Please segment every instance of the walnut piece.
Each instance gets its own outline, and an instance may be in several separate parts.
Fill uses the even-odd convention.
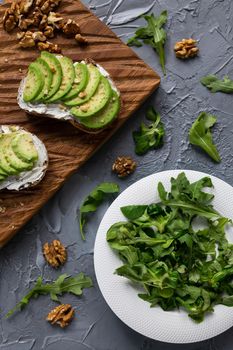
[[[30,10],[33,4],[34,0],[21,0],[19,4],[20,13],[23,14],[27,14]]]
[[[135,171],[137,165],[135,161],[130,157],[123,156],[121,157],[117,157],[117,158],[113,164],[112,167],[112,171],[116,173],[120,178],[125,177],[129,175]]]
[[[67,256],[66,250],[62,243],[58,240],[54,240],[49,244],[50,243],[45,243],[43,247],[43,253],[45,258],[50,265],[56,268],[62,265],[66,262]]]
[[[52,310],[50,312],[47,316],[46,320],[50,322],[52,324],[57,324],[62,328],[63,328],[69,325],[74,315],[74,310],[71,305],[67,304],[62,304],[56,307]]]
[[[18,22],[18,27],[22,30],[27,30],[28,27],[34,24],[34,20],[32,19],[27,19],[22,16],[20,16],[19,23]]]
[[[63,21],[63,17],[58,13],[52,12],[50,12],[48,16],[48,24],[53,26],[58,29],[60,29],[61,23]]]
[[[176,43],[174,47],[174,52],[175,50],[176,57],[183,59],[194,57],[198,54],[199,50],[197,46],[196,45],[197,41],[191,38],[189,39],[182,39],[182,41]]]
[[[44,30],[44,35],[48,38],[53,38],[54,36],[54,28],[50,26],[46,26]]]
[[[61,53],[61,48],[57,45],[59,44],[55,44],[47,41],[45,42],[38,42],[37,46],[40,51],[49,51],[51,53]]]
[[[17,3],[13,2],[11,5],[11,7],[5,11],[3,18],[3,28],[8,32],[12,31],[16,26],[18,22],[20,14],[19,7]]]
[[[32,34],[32,38],[33,38],[35,42],[43,42],[47,40],[46,36],[42,33],[44,32],[38,31],[37,31]]]
[[[63,24],[62,28],[61,28],[64,34],[69,37],[75,37],[76,34],[80,33],[80,28],[79,26],[74,20],[68,19],[68,21]]]
[[[44,16],[39,7],[36,7],[32,14],[33,19],[34,23],[33,23],[35,27],[38,27],[40,24],[42,20],[43,16]],[[46,20],[47,20],[47,16],[45,15],[46,16]]]
[[[82,35],[78,33],[78,34],[75,35],[75,39],[79,44],[84,45],[88,44],[88,43],[87,39],[82,36]]]
[[[33,33],[29,31],[27,31],[19,42],[20,47],[24,48],[28,48],[36,46],[35,45],[35,40],[33,38]]]

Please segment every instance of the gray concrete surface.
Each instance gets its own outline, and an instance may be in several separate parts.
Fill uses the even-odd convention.
[[[70,326],[64,330],[52,326],[45,321],[46,313],[56,305],[45,296],[31,302],[25,310],[16,314],[10,320],[0,316],[0,349],[13,350],[61,350],[231,350],[233,346],[233,333],[232,329],[213,339],[198,344],[176,345],[157,342],[143,337],[127,327],[114,315],[106,304],[98,288],[95,278],[93,266],[93,248],[97,227],[109,203],[105,203],[87,225],[87,239],[85,243],[81,241],[76,218],[76,211],[83,199],[95,185],[103,181],[117,181],[123,190],[137,180],[147,175],[167,169],[195,169],[215,175],[233,185],[233,149],[232,138],[233,128],[232,95],[212,94],[199,83],[200,78],[208,73],[229,74],[233,79],[233,33],[232,29],[233,17],[233,2],[229,0],[126,0],[85,0],[86,4],[125,41],[144,20],[137,17],[147,10],[153,10],[157,15],[163,9],[167,9],[169,14],[167,29],[166,58],[167,76],[162,78],[161,87],[145,104],[121,129],[83,168],[70,178],[64,186],[0,253],[0,306],[2,315],[16,303],[33,283],[38,276],[42,274],[45,280],[55,279],[62,271],[72,274],[83,271],[93,277],[95,288],[86,290],[82,298],[67,295],[61,298],[63,302],[69,302],[76,307],[76,317]],[[146,108],[152,103],[161,114],[166,128],[165,145],[157,151],[153,151],[142,157],[135,157],[132,132],[144,118]],[[187,140],[188,129],[199,113],[204,110],[217,114],[218,123],[214,130],[214,137],[223,161],[217,166],[204,154],[190,146]],[[41,252],[42,243],[58,238],[68,247],[68,262],[60,271],[54,271],[45,264]],[[185,37],[193,37],[199,40],[200,57],[185,62],[174,58],[173,46],[176,41]],[[116,156],[126,154],[133,156],[138,161],[138,170],[126,180],[119,180],[111,172],[111,165]],[[150,47],[144,46],[135,50],[151,67],[161,74],[158,58]]]

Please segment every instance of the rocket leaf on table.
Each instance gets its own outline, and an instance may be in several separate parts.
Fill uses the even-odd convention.
[[[206,86],[210,91],[214,93],[218,92],[229,93],[227,94],[233,93],[233,80],[232,80],[227,76],[224,77],[223,80],[220,79],[214,75],[208,75],[210,76],[203,77],[201,80],[202,85]]]
[[[215,162],[220,162],[221,160],[218,152],[216,147],[213,142],[210,128],[216,123],[216,117],[212,115],[205,112],[202,112],[193,124],[189,132],[189,140],[191,144],[201,147]]]
[[[82,204],[79,210],[79,224],[81,236],[84,241],[85,239],[84,230],[84,226],[87,220],[87,216],[88,214],[96,211],[98,207],[103,201],[106,196],[111,194],[115,194],[119,193],[120,189],[119,190],[119,185],[115,183],[111,183],[105,182],[100,184],[95,188],[95,189],[91,191]]]
[[[146,153],[150,150],[153,149],[159,148],[163,143],[163,139],[164,133],[165,133],[163,124],[162,124],[160,115],[155,111],[153,107],[150,107],[147,111],[146,116],[147,120],[153,121],[152,122],[152,123],[148,125],[141,123],[139,130],[133,132],[133,137],[135,144],[135,153],[138,155],[142,155]]]
[[[162,27],[167,21],[167,11],[163,11],[158,17],[155,17],[154,14],[148,15],[144,15],[143,17],[147,22],[147,27],[141,27],[136,31],[134,36],[128,40],[127,44],[130,46],[135,46],[139,47],[142,46],[141,40],[146,44],[148,44],[156,51],[159,56],[160,63],[164,74],[166,74],[165,69],[165,59],[164,46],[166,39],[166,32]]]
[[[71,293],[78,296],[82,295],[83,288],[88,288],[93,286],[92,281],[90,277],[86,276],[82,273],[80,273],[77,275],[72,277],[65,274],[60,275],[54,282],[48,283],[43,283],[42,278],[43,277],[39,277],[35,285],[21,300],[14,308],[7,313],[6,317],[10,317],[13,313],[24,308],[29,302],[33,298],[37,298],[41,295],[45,295],[49,294],[52,301],[59,301],[58,296],[59,296],[65,293]]]

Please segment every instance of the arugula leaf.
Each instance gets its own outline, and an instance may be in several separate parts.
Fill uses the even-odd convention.
[[[215,75],[208,75],[210,76],[203,77],[201,80],[202,85],[206,86],[210,91],[214,93],[218,92],[229,93],[227,94],[233,93],[233,80],[232,80],[227,76],[224,77],[223,80],[218,79]]]
[[[39,295],[45,295],[49,294],[51,299],[51,300],[59,302],[58,296],[59,296],[65,293],[71,293],[78,296],[82,295],[83,288],[88,288],[93,286],[92,281],[90,277],[86,276],[82,273],[80,273],[72,278],[66,274],[59,276],[58,279],[51,283],[43,283],[41,277],[38,278],[36,283],[34,287],[28,292],[14,308],[7,313],[6,317],[9,317],[15,312],[22,309],[29,303],[30,299],[39,297]]]
[[[151,125],[145,125],[143,122],[138,130],[133,132],[133,137],[135,144],[135,153],[139,155],[143,155],[143,154],[147,153],[147,151],[161,147],[163,143],[163,137],[165,132],[164,129],[163,124],[162,124],[160,115],[155,111],[153,107],[150,107],[147,112],[146,117],[147,119],[152,121]]]
[[[216,118],[216,117],[212,115],[205,112],[202,112],[198,117],[196,121],[193,124],[189,132],[189,140],[191,144],[201,147],[214,161],[219,162],[221,161],[219,154],[216,147],[213,143],[212,136],[210,129],[215,123],[217,119]]]
[[[142,216],[145,211],[147,207],[147,205],[130,205],[128,206],[122,207],[120,208],[123,214],[126,218],[130,220],[134,220]]]
[[[110,227],[107,233],[107,240],[110,247],[116,251],[124,264],[115,270],[117,274],[139,284],[144,288],[145,292],[137,295],[142,299],[150,303],[152,307],[158,305],[165,311],[183,307],[195,322],[202,322],[206,314],[212,312],[215,304],[222,304],[233,307],[233,244],[229,243],[225,233],[226,225],[232,224],[231,220],[221,216],[212,205],[214,195],[205,191],[206,188],[212,189],[213,185],[209,177],[204,177],[197,181],[190,183],[183,171],[175,178],[171,178],[171,190],[167,193],[162,183],[157,184],[161,202],[148,205],[132,205],[121,208],[123,213],[129,221],[116,223]],[[194,231],[193,222],[197,218],[205,218],[206,228]]]
[[[119,193],[120,189],[118,184],[105,182],[100,184],[93,190],[91,192],[86,198],[82,204],[79,210],[79,224],[81,236],[83,240],[85,240],[84,229],[84,225],[86,224],[87,220],[87,216],[88,214],[96,211],[98,207],[103,201],[106,196],[106,195]]]
[[[166,39],[166,32],[162,27],[166,24],[167,20],[167,11],[163,11],[157,18],[154,14],[148,15],[143,16],[147,22],[147,27],[142,27],[137,30],[136,31],[134,36],[128,40],[127,44],[130,46],[135,46],[139,47],[142,46],[140,40],[142,40],[145,44],[149,44],[157,53],[159,56],[160,64],[162,68],[164,75],[166,75],[165,66],[165,59],[164,46]]]

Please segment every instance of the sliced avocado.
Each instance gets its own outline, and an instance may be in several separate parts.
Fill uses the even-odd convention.
[[[6,150],[10,147],[11,141],[11,137],[7,137],[10,135],[6,135],[2,134],[0,138],[0,146],[1,150],[0,155],[0,166],[2,170],[8,174],[6,175],[15,175],[19,173],[16,169],[12,167],[6,158],[5,155]]]
[[[89,75],[89,79],[87,85],[85,89],[82,93],[84,97],[82,98],[78,96],[64,103],[67,106],[75,106],[83,104],[89,100],[92,97],[96,90],[99,84],[101,75],[98,69],[92,64],[88,64],[87,67]]]
[[[0,166],[0,175],[3,176],[7,177],[8,175]]]
[[[117,116],[119,112],[120,108],[120,99],[117,93],[113,90],[111,99],[103,109],[91,117],[89,118],[84,118],[80,120],[80,124],[90,129],[95,129],[97,130],[102,128],[106,126],[112,122]]]
[[[41,73],[40,69],[37,63],[35,62],[34,62],[29,65],[28,72],[25,83],[23,94],[23,99],[25,102],[29,102],[34,100],[40,93],[43,88],[44,84],[44,77]]]
[[[8,136],[11,140],[9,146],[10,147],[5,148],[5,157],[8,162],[12,168],[16,169],[19,172],[30,170],[33,168],[33,162],[25,162],[23,161],[19,158],[17,156],[14,152],[11,146],[12,142],[12,141],[17,134],[16,134],[13,133]]]
[[[73,65],[73,61],[69,58],[64,56],[58,58],[62,68],[62,81],[59,89],[51,98],[47,100],[47,103],[51,103],[55,102],[59,100],[66,94],[71,90],[75,77],[75,70]]]
[[[77,63],[77,61],[74,65],[75,73],[75,77],[74,82],[71,89],[66,95],[62,97],[62,100],[65,101],[71,99],[72,99],[78,95],[80,91],[82,91],[85,89],[88,82],[89,75],[88,72],[87,65],[83,63]]]
[[[84,104],[83,105],[71,108],[71,114],[78,118],[86,118],[92,116],[103,108],[111,98],[112,92],[111,86],[108,80],[103,76],[101,76],[100,82],[96,91],[94,95]]]
[[[0,181],[2,181],[6,179],[6,177],[0,174]]]
[[[11,145],[14,152],[22,161],[30,163],[32,162],[34,163],[38,158],[38,153],[33,141],[33,140],[30,134],[26,133],[20,133],[13,138]]]
[[[62,80],[62,70],[61,65],[59,61],[55,55],[51,53],[44,51],[42,51],[41,54],[41,58],[48,64],[53,75],[53,77],[51,85],[47,96],[43,100],[43,102],[45,102],[49,99],[59,90]]]
[[[37,63],[39,68],[41,72],[44,77],[44,85],[42,91],[36,97],[34,100],[35,101],[39,101],[44,99],[42,98],[46,98],[50,88],[51,84],[52,84],[53,74],[47,62],[41,58],[39,56],[35,62]]]

